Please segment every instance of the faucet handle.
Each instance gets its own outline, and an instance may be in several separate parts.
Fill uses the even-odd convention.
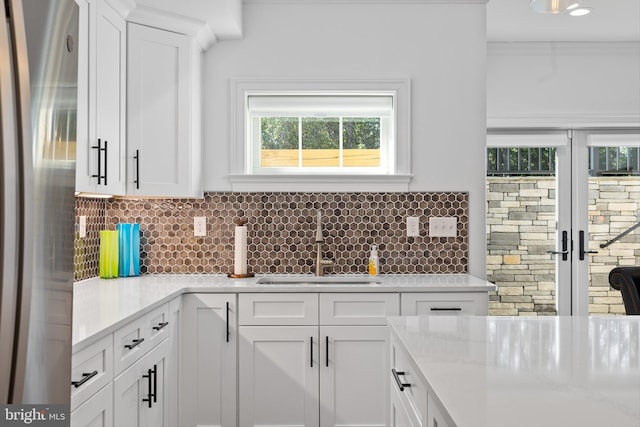
[[[332,267],[336,264],[333,260],[323,259],[321,260],[320,260],[319,264],[316,269],[316,274],[323,277],[325,269]]]

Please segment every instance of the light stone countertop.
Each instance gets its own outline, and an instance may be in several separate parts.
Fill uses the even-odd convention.
[[[433,392],[458,427],[636,427],[640,426],[640,316],[598,317],[573,317],[563,316],[530,318],[516,317],[444,316],[389,317],[391,330],[416,363],[429,393]]]
[[[488,292],[496,289],[495,285],[476,277],[464,274],[388,275],[369,276],[353,275],[342,275],[341,277],[381,280],[380,284],[355,285],[351,284],[293,284],[277,285],[256,283],[262,277],[274,278],[281,277],[288,279],[296,277],[314,279],[312,275],[264,275],[243,279],[231,279],[224,275],[146,275],[114,279],[104,279],[94,278],[74,283],[72,340],[74,353],[137,317],[183,293],[302,292]]]

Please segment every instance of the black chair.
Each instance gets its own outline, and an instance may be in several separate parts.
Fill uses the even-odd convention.
[[[626,313],[628,315],[640,315],[640,266],[635,266],[631,267],[615,267],[609,274],[609,282],[612,288],[621,291]]]

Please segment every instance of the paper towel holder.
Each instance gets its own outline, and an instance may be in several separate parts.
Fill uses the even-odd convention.
[[[230,278],[251,278],[255,276],[255,274],[251,272],[247,272],[246,274],[241,274],[229,273],[227,276]],[[248,220],[239,218],[241,219],[236,220],[235,222],[236,226],[243,226],[247,224]]]

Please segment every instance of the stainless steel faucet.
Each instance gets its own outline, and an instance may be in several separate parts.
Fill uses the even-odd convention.
[[[321,223],[321,211],[317,211],[317,225],[315,241],[316,250],[315,276],[324,276],[324,272],[326,268],[330,268],[334,265],[334,261],[326,259],[323,259],[322,251],[323,239],[323,235]]]

